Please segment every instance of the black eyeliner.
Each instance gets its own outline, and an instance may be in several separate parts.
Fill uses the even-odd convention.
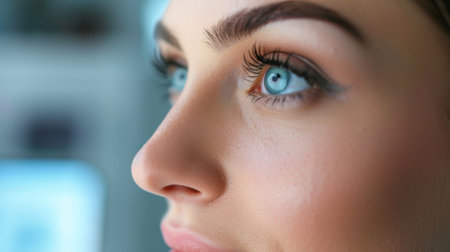
[[[248,54],[244,54],[243,67],[245,74],[244,78],[253,85],[246,91],[252,103],[261,102],[267,105],[274,105],[297,99],[298,100],[310,100],[315,99],[324,94],[333,94],[344,89],[340,85],[336,85],[318,66],[311,61],[301,56],[291,53],[282,52],[280,49],[268,50],[259,44],[255,43]],[[283,68],[304,79],[309,83],[311,88],[308,90],[304,90],[299,92],[282,95],[277,95],[263,94],[261,91],[261,86],[264,80],[265,70],[269,67],[278,67]]]

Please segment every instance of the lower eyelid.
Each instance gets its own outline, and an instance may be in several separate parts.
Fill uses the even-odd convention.
[[[296,108],[304,106],[310,106],[319,100],[320,100],[320,96],[324,95],[323,91],[316,88],[312,88],[311,90],[289,94],[288,95],[276,96],[265,95],[260,93],[254,92],[248,95],[250,102],[254,104],[278,110],[282,110],[292,108]]]

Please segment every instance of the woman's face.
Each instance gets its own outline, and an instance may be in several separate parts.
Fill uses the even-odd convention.
[[[449,217],[450,150],[444,121],[447,97],[449,61],[446,37],[416,4],[409,0],[312,0],[308,1],[246,0],[211,1],[207,0],[175,0],[170,3],[158,29],[157,36],[160,52],[172,85],[170,89],[173,107],[150,140],[144,145],[135,158],[132,171],[136,183],[145,190],[168,199],[169,209],[161,224],[167,244],[178,251],[211,251],[212,247],[233,251],[410,251],[414,248],[433,248],[443,245],[448,235]]]

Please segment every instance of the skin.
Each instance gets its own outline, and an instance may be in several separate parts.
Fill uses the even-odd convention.
[[[193,230],[222,247],[235,251],[448,251],[450,247],[450,149],[448,141],[448,127],[444,122],[448,85],[449,59],[448,40],[416,5],[406,0],[311,0],[336,11],[356,25],[368,40],[366,45],[360,44],[336,26],[318,20],[304,19],[279,21],[263,27],[255,33],[224,50],[214,50],[206,45],[204,30],[240,9],[271,3],[278,0],[215,1],[201,0],[172,0],[162,21],[179,41],[182,51],[160,40],[160,50],[189,66],[189,77],[182,93],[172,95],[174,105],[156,132],[137,154],[133,162],[132,173],[137,184],[145,190],[167,198],[169,207],[165,220]],[[243,57],[256,41],[308,58],[346,89],[337,96],[324,96],[312,103],[294,102],[287,106],[268,106],[263,103],[252,103],[246,94],[249,84],[243,80],[245,74],[242,69]]]

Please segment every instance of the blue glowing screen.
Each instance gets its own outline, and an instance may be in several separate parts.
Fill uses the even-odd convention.
[[[103,210],[104,188],[103,181],[95,169],[86,163],[75,161],[29,160],[0,160],[0,251],[5,252],[95,252],[101,251],[101,241]]]

